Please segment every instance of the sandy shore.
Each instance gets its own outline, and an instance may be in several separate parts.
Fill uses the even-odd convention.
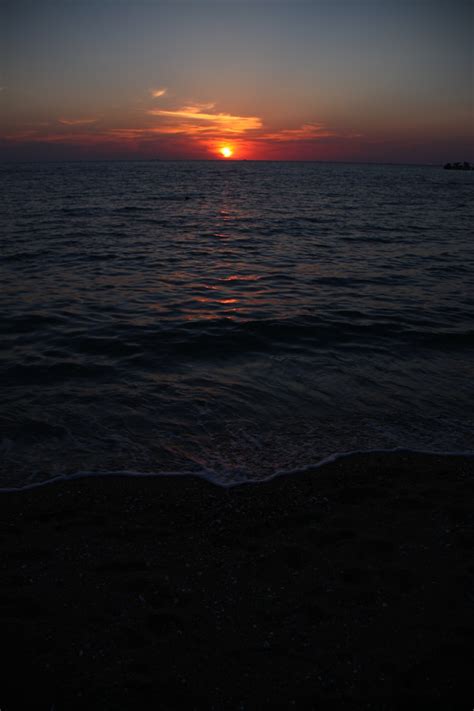
[[[1,561],[0,631],[4,658],[1,664],[0,709],[70,710],[175,709],[332,708],[399,709],[410,701],[420,708],[471,709],[474,702],[471,662],[474,639],[474,565],[469,524],[472,520],[474,460],[469,458],[395,454],[351,457],[315,471],[227,491],[193,478],[101,478],[78,480],[20,493],[5,493],[0,496]]]

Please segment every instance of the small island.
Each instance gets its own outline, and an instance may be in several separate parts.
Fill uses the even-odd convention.
[[[465,161],[462,164],[461,162],[449,163],[449,162],[444,165],[444,169],[453,170],[473,170],[474,168],[469,162]]]

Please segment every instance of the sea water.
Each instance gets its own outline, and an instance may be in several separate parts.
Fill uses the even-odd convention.
[[[280,470],[302,468],[337,452],[403,447],[436,451],[473,451],[474,260],[473,173],[445,171],[438,167],[242,161],[152,162],[76,162],[3,164],[0,169],[3,202],[1,222],[0,377],[1,487],[19,487],[81,472],[197,473],[224,484],[265,478]]]

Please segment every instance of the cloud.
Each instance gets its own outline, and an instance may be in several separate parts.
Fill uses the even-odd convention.
[[[267,133],[263,132],[258,136],[258,140],[274,143],[316,143],[325,139],[345,140],[357,138],[362,138],[362,133],[347,133],[343,131],[335,131],[319,123],[306,123],[296,128],[285,128]]]
[[[293,129],[284,129],[271,133],[267,133],[262,137],[268,140],[277,141],[291,141],[312,140],[320,138],[335,137],[339,134],[326,128],[321,124],[303,124],[301,127]]]
[[[132,153],[171,155],[204,157],[217,154],[224,142],[231,142],[236,156],[262,158],[283,156],[296,157],[322,154],[359,136],[338,131],[314,120],[295,127],[265,126],[262,117],[251,115],[243,115],[217,110],[215,103],[189,102],[183,105],[171,105],[165,100],[164,108],[153,108],[149,98],[148,108],[137,106],[127,114],[113,113],[108,120],[106,115],[81,118],[62,116],[52,123],[21,126],[2,138],[13,143],[50,144],[87,150]],[[164,86],[148,90],[152,98],[163,97],[167,91]]]
[[[146,113],[160,120],[156,125],[147,129],[147,134],[176,134],[186,135],[212,147],[212,141],[227,140],[236,140],[248,138],[253,141],[275,143],[316,142],[323,139],[354,138],[355,134],[349,135],[339,133],[317,122],[306,123],[296,128],[266,129],[261,118],[257,116],[244,116],[215,111],[214,104],[193,103],[176,109],[151,109]]]
[[[15,131],[15,133],[2,135],[1,138],[5,139],[12,142],[51,143],[68,143],[75,144],[85,142],[95,142],[104,136],[93,134],[61,133],[54,133],[48,132],[39,134],[37,130],[25,130],[23,131]]]
[[[166,94],[167,90],[166,86],[161,88],[158,88],[150,89],[150,93],[153,98],[158,98]]]
[[[27,140],[35,140],[38,135],[37,130],[17,130],[12,133],[6,133],[1,136],[1,139],[15,142],[15,141],[19,142]]]
[[[97,118],[79,119],[75,119],[59,118],[58,121],[60,124],[70,126],[78,126],[92,124],[97,122],[98,120]]]
[[[259,117],[251,116],[240,116],[227,113],[213,112],[214,104],[193,104],[175,110],[153,109],[147,113],[164,119],[163,127],[155,127],[156,132],[171,133],[187,133],[192,135],[205,133],[218,134],[241,134],[247,131],[261,129],[263,124]]]

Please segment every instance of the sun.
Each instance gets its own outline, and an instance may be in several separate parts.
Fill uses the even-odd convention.
[[[230,158],[233,154],[233,149],[228,146],[225,146],[220,149],[220,151],[221,155],[225,158]]]

